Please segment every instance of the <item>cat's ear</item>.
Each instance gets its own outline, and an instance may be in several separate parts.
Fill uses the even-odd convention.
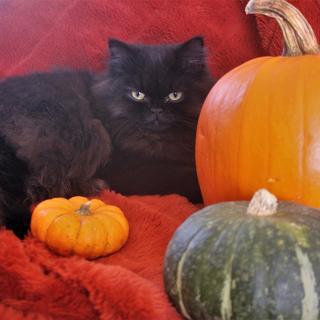
[[[197,69],[201,68],[204,66],[205,62],[205,55],[204,42],[203,37],[199,36],[192,38],[178,46],[177,51],[178,59],[182,62],[182,66],[186,68],[189,68],[193,66]]]
[[[111,58],[115,59],[128,56],[129,55],[132,53],[132,47],[128,44],[119,40],[112,38],[111,37],[108,41],[108,43],[110,55]]]
[[[181,47],[187,50],[194,50],[196,51],[201,50],[199,51],[203,50],[204,44],[204,40],[202,36],[197,36],[188,40],[181,44]]]

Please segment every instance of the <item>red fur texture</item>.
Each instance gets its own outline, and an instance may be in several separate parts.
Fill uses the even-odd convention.
[[[275,54],[280,52],[282,44],[279,28],[269,19],[260,17],[246,16],[244,10],[247,1],[229,0],[138,0],[56,0],[52,1],[34,0],[1,0],[0,5],[0,77],[8,76],[59,67],[102,69],[107,58],[106,41],[108,37],[117,37],[126,41],[151,43],[183,41],[197,34],[204,35],[208,49],[209,63],[215,75],[220,76],[246,60],[265,54]],[[31,237],[21,241],[5,230],[0,230],[0,320],[26,319],[30,320],[55,319],[73,320],[90,319],[116,319],[148,320],[167,319],[172,320],[180,318],[168,301],[162,284],[162,266],[165,249],[176,228],[197,208],[181,197],[173,195],[162,197],[125,197],[107,191],[101,195],[104,200],[122,208],[130,223],[130,237],[125,247],[115,255],[90,262],[78,257],[65,258],[59,257],[47,250],[45,246]],[[304,12],[319,36],[320,32],[318,21],[320,14],[319,1],[291,0]]]
[[[210,64],[216,75],[220,76],[237,65],[262,53],[258,33],[255,27],[253,16],[247,17],[244,12],[245,3],[241,1],[215,0],[141,0],[137,1],[127,0],[56,0],[52,1],[34,0],[1,0],[0,5],[0,33],[1,45],[0,76],[5,76],[24,73],[36,70],[47,70],[55,66],[67,66],[79,68],[91,67],[96,70],[102,68],[107,55],[106,45],[108,37],[114,37],[133,42],[143,42],[150,43],[183,41],[195,35],[204,35],[208,48]]]

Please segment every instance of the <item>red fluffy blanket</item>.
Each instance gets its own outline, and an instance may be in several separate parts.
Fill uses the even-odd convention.
[[[162,271],[163,259],[166,246],[174,231],[185,218],[197,209],[184,198],[174,195],[159,197],[155,196],[135,197],[124,197],[111,192],[105,192],[100,196],[104,201],[119,206],[127,217],[130,227],[130,233],[128,242],[120,251],[108,257],[90,261],[77,257],[63,258],[52,253],[41,243],[30,236],[22,242],[10,232],[4,230],[0,232],[0,320],[29,319],[56,319],[71,320],[108,319],[112,320],[129,319],[149,320],[154,319],[166,319],[170,320],[179,319],[178,315],[168,302],[163,288],[162,277]]]
[[[264,54],[278,54],[281,50],[281,35],[277,26],[271,19],[244,15],[244,7],[247,1],[229,0],[138,0],[56,0],[52,1],[34,0],[0,0],[0,77],[26,73],[39,70],[49,70],[55,67],[90,68],[97,70],[102,69],[108,57],[106,43],[107,37],[116,37],[126,40],[152,43],[181,41],[198,34],[204,35],[208,49],[209,64],[214,74],[220,76],[232,68],[249,59]],[[130,237],[124,248],[114,255],[90,262],[78,257],[64,258],[54,255],[42,244],[30,236],[21,242],[10,231],[0,230],[0,320],[29,319],[142,319],[180,319],[168,300],[162,284],[162,266],[165,249],[175,229],[197,208],[181,197],[173,195],[162,197],[125,197],[106,191],[101,197],[106,201],[122,208],[130,222]],[[319,37],[320,29],[318,22],[320,14],[320,6],[317,0],[291,0],[305,14]]]

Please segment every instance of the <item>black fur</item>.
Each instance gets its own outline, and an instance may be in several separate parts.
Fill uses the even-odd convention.
[[[87,72],[66,71],[37,74],[21,77],[16,77],[0,82],[0,223],[15,231],[16,235],[23,236],[27,230],[30,217],[27,210],[31,204],[49,197],[62,196],[66,197],[77,194],[94,194],[105,186],[104,181],[113,189],[124,194],[159,194],[178,193],[186,196],[193,201],[201,201],[194,165],[194,148],[196,124],[200,109],[205,97],[212,85],[212,81],[206,65],[202,38],[198,37],[179,45],[146,46],[138,45],[130,45],[113,39],[108,42],[111,54],[109,68],[105,74],[93,75]],[[178,91],[184,92],[184,99],[180,102],[168,102],[167,94]],[[133,90],[144,92],[147,98],[144,102],[134,101],[129,93]]]

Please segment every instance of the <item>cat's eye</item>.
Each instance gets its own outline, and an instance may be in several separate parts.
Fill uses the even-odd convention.
[[[173,92],[169,94],[168,97],[168,101],[174,102],[178,102],[182,100],[183,98],[183,93],[181,92]]]
[[[131,91],[131,96],[134,100],[139,101],[143,101],[145,98],[145,94],[143,92],[137,91]]]

